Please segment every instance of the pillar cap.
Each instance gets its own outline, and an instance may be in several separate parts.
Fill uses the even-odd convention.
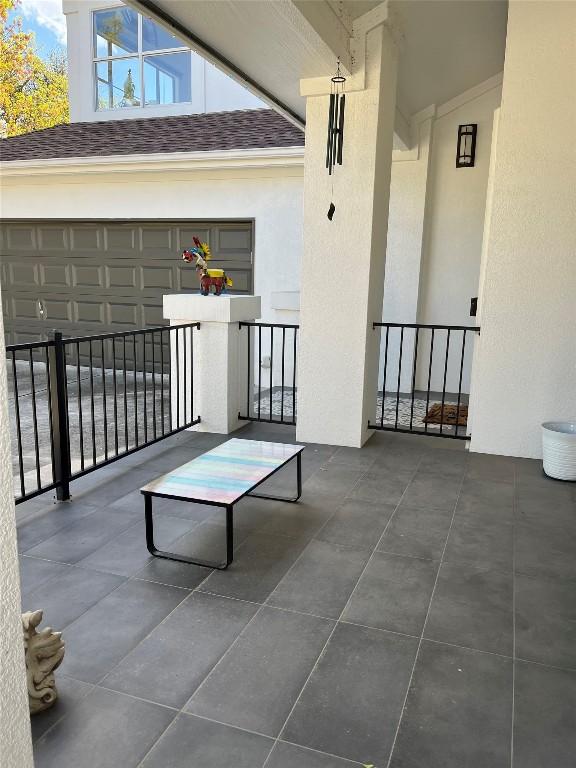
[[[229,295],[217,296],[213,295],[203,296],[198,293],[181,293],[163,295],[163,316],[173,322],[177,321],[190,322],[217,322],[228,323],[255,320],[261,316],[261,297],[249,295]]]

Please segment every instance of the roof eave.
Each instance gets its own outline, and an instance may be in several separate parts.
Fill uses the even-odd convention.
[[[117,171],[130,172],[185,171],[219,169],[303,166],[304,146],[299,146],[224,150],[201,152],[146,153],[136,154],[61,158],[0,161],[0,176],[4,178],[12,176],[65,175],[80,173],[107,173]]]

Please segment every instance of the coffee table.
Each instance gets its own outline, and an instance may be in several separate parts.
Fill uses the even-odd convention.
[[[302,488],[301,457],[305,446],[234,438],[158,478],[140,489],[145,501],[146,541],[148,550],[153,556],[220,570],[226,569],[233,560],[233,506],[245,496],[295,503],[301,498]],[[170,499],[225,508],[226,516],[226,561],[216,562],[193,558],[157,549],[154,543],[154,531],[152,501],[154,497]],[[254,489],[264,482],[294,459],[296,460],[297,494],[290,498],[279,496],[252,493]]]

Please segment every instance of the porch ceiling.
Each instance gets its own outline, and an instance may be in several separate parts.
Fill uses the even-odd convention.
[[[180,28],[180,33],[196,39],[198,48],[228,73],[251,87],[297,121],[305,119],[305,99],[300,96],[300,78],[332,75],[337,55],[345,63],[350,61],[349,41],[352,21],[380,3],[362,0],[339,3],[332,0],[133,0],[126,1],[146,13],[159,14],[167,23],[171,18]],[[397,15],[404,38],[399,71],[398,108],[405,120],[429,105],[442,103],[499,72],[503,69],[507,12],[507,0],[401,0],[390,5]]]

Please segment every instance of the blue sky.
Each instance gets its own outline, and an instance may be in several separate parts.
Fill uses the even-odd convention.
[[[21,0],[20,5],[12,15],[20,16],[23,22],[22,26],[25,31],[34,32],[39,55],[44,58],[53,50],[65,50],[66,46],[65,29],[65,18],[62,12],[62,5],[61,0]]]

